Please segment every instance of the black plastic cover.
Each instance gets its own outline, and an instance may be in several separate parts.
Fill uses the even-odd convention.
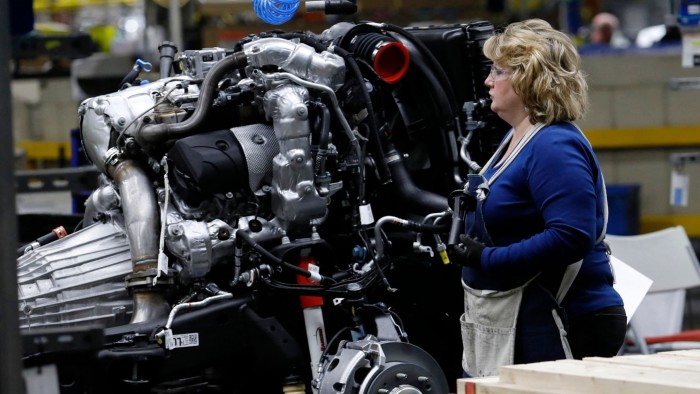
[[[242,147],[231,130],[220,130],[192,136],[178,140],[168,154],[171,167],[170,176],[171,184],[176,193],[184,199],[188,204],[197,205],[204,199],[209,197],[213,194],[249,190],[249,181],[247,164]]]

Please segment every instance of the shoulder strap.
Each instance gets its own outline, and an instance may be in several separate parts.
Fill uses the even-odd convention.
[[[488,184],[491,185],[505,170],[514,160],[531,139],[545,126],[544,124],[539,122],[531,127],[519,142],[512,152],[498,169],[488,180]],[[510,132],[480,172],[482,174],[489,169],[494,161],[508,144],[512,138],[513,130],[510,131]]]
[[[575,263],[568,265],[566,269],[559,288],[555,297],[558,304],[560,304],[568,292],[582,265],[583,260],[580,260]]]

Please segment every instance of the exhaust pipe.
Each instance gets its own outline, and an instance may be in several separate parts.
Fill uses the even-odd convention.
[[[116,183],[119,190],[124,214],[125,226],[128,237],[132,262],[132,273],[126,277],[127,284],[134,292],[134,310],[131,323],[138,323],[167,317],[170,307],[165,298],[164,292],[153,285],[153,278],[157,277],[159,220],[159,210],[154,190],[142,168],[134,160],[123,160],[108,168],[109,173]]]

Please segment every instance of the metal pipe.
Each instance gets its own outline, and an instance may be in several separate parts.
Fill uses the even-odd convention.
[[[135,162],[131,160],[123,160],[108,168],[109,174],[115,181],[119,190],[124,214],[125,226],[129,240],[132,264],[133,275],[129,282],[137,283],[134,287],[134,310],[131,323],[136,323],[149,321],[167,316],[169,307],[162,292],[149,283],[148,278],[156,276],[158,267],[159,227],[159,211],[154,189],[142,168]]]
[[[184,48],[183,43],[183,35],[182,20],[181,5],[180,0],[169,0],[168,14],[169,24],[169,32],[171,37],[175,44],[179,48]]]
[[[130,323],[152,322],[156,319],[161,319],[168,315],[170,311],[170,306],[167,302],[163,293],[153,289],[148,290],[138,290],[134,292],[133,303],[133,315]]]
[[[219,81],[227,74],[236,69],[245,67],[247,60],[245,53],[237,52],[216,63],[209,71],[204,80],[200,92],[200,97],[197,103],[194,113],[186,120],[180,123],[170,124],[166,123],[147,125],[134,133],[134,137],[141,142],[146,144],[165,141],[170,139],[179,138],[194,134],[198,131],[199,126],[205,121],[209,112],[211,104],[215,96]]]
[[[197,302],[192,302],[180,304],[174,307],[170,313],[166,324],[164,328],[167,330],[171,329],[175,317],[181,310],[192,310],[201,308],[206,306],[215,301],[233,298],[233,296],[231,293],[220,291],[218,294]]]
[[[0,248],[0,317],[0,350],[0,393],[5,394],[24,393],[24,386],[21,377],[22,366],[21,357],[22,352],[19,331],[17,292],[17,265],[14,245],[18,244],[17,233],[17,220],[15,209],[0,209],[0,237],[7,247]],[[9,3],[5,0],[0,0],[0,60],[0,96],[0,156],[5,158],[0,165],[0,206],[7,208],[15,206],[14,161],[14,149],[9,77],[10,73],[9,66],[11,50],[9,32]]]
[[[317,53],[313,47],[302,43],[298,44],[285,39],[271,37],[249,42],[243,46],[243,51],[246,55],[250,65],[258,69],[268,66],[274,65],[287,72],[314,83],[330,86],[335,91],[345,83],[345,61],[339,56],[330,52]]]
[[[384,242],[382,238],[382,226],[387,223],[397,224],[402,225],[406,225],[409,223],[408,220],[393,216],[384,216],[378,220],[375,224],[374,228],[375,246],[376,250],[375,261],[378,265],[384,256]]]
[[[157,268],[159,223],[159,211],[154,190],[145,173],[136,162],[129,160],[124,160],[108,168],[110,175],[115,181],[118,187],[122,203],[122,208],[124,212],[125,225],[129,239],[134,272],[142,271],[152,268]]]

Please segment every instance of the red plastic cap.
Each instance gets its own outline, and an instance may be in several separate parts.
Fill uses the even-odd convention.
[[[410,56],[406,47],[401,42],[387,42],[378,48],[378,52],[374,55],[373,64],[374,70],[381,79],[388,83],[393,84],[401,80],[407,72],[410,61]]]

